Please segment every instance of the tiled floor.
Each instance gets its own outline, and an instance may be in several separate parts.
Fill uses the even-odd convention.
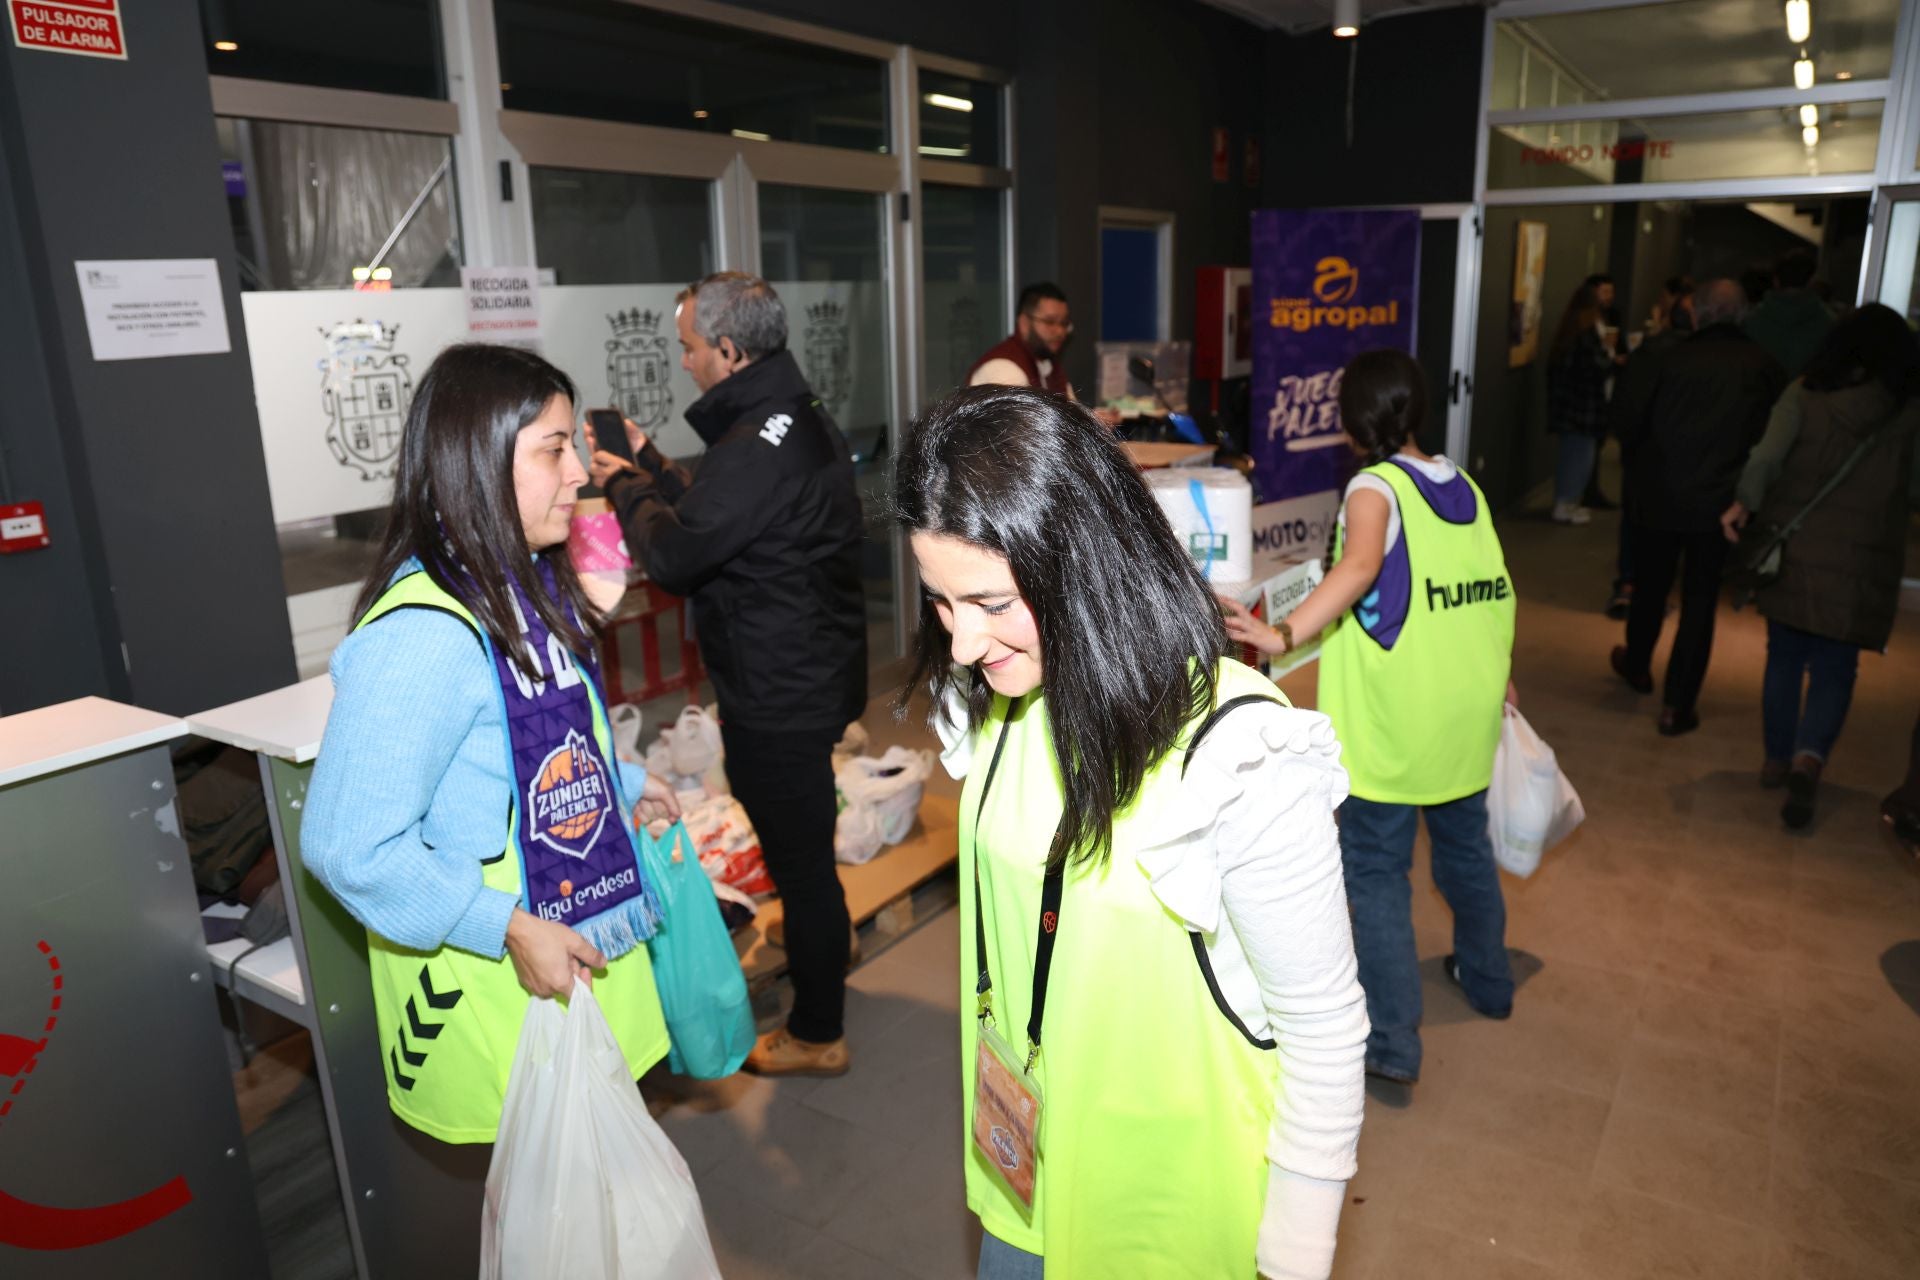
[[[1476,1018],[1437,971],[1450,931],[1446,910],[1417,867],[1416,919],[1427,989],[1426,1064],[1418,1087],[1370,1097],[1357,1177],[1343,1216],[1337,1277],[1495,1280],[1885,1278],[1920,1275],[1920,877],[1878,827],[1876,799],[1898,780],[1920,695],[1920,614],[1904,613],[1887,657],[1864,657],[1856,702],[1810,835],[1786,835],[1774,817],[1779,797],[1756,788],[1763,625],[1751,614],[1724,613],[1697,734],[1671,741],[1653,733],[1656,699],[1635,697],[1606,673],[1606,653],[1619,631],[1596,612],[1610,576],[1612,520],[1581,530],[1518,518],[1503,529],[1522,599],[1516,672],[1524,709],[1584,796],[1589,822],[1527,882],[1509,881],[1510,941],[1525,979],[1510,1022]],[[841,1081],[772,1083],[744,1077],[676,1092],[662,1120],[693,1166],[728,1277],[970,1277],[979,1233],[962,1207],[956,1059],[958,928],[948,913],[855,974],[848,1014],[856,1067]],[[1311,674],[1286,682],[1296,700],[1311,701]]]

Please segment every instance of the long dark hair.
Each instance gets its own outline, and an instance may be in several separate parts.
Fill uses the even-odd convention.
[[[1387,461],[1409,442],[1416,442],[1427,421],[1428,400],[1424,373],[1416,360],[1405,352],[1380,348],[1357,355],[1343,370],[1338,398],[1342,427],[1369,465]]]
[[[1834,391],[1869,381],[1878,381],[1901,403],[1920,393],[1920,341],[1898,313],[1882,304],[1874,303],[1863,306],[1835,325],[1804,370],[1804,385],[1809,390]]]
[[[540,356],[518,348],[478,343],[451,345],[435,359],[418,384],[405,423],[388,520],[378,559],[356,602],[352,615],[357,621],[378,601],[403,563],[416,556],[432,580],[469,608],[499,650],[532,678],[512,601],[510,576],[518,579],[545,626],[575,653],[587,653],[591,642],[579,621],[593,615],[563,543],[538,553],[553,572],[560,599],[545,591],[540,575],[526,572],[533,559],[519,515],[513,472],[516,437],[557,396],[573,401],[577,390],[566,374]]]
[[[1583,282],[1572,294],[1559,322],[1550,351],[1551,357],[1556,360],[1565,359],[1583,333],[1591,331],[1601,314],[1596,287],[1590,282]]]
[[[906,530],[954,538],[1006,557],[1015,583],[1034,616],[1041,647],[1042,686],[1065,797],[1064,814],[1048,854],[1048,870],[1109,857],[1114,817],[1136,799],[1148,770],[1173,747],[1182,728],[1212,704],[1226,637],[1218,604],[1126,453],[1088,412],[1065,398],[1024,388],[982,386],[961,390],[925,412],[910,428],[895,468],[894,517]],[[902,714],[916,691],[931,688],[936,716],[950,687],[966,693],[972,729],[983,722],[993,694],[979,670],[955,671],[949,641],[930,597],[922,593],[913,672],[896,705]]]

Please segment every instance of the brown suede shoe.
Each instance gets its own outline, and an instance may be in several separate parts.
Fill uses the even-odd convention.
[[[744,1064],[745,1071],[764,1076],[799,1076],[832,1077],[845,1074],[850,1066],[850,1056],[844,1036],[830,1043],[820,1044],[795,1039],[783,1028],[760,1036]]]

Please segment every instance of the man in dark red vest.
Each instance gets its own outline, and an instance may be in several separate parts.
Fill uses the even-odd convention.
[[[1073,329],[1066,295],[1056,284],[1043,282],[1029,285],[1021,292],[1014,333],[985,353],[969,371],[968,385],[1002,385],[1025,386],[1074,398],[1065,373],[1061,353]]]

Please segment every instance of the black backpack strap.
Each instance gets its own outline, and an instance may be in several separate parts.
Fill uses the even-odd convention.
[[[1204,940],[1200,932],[1188,930],[1196,963],[1217,1009],[1248,1043],[1262,1050],[1275,1050],[1277,1043],[1274,1039],[1255,1037],[1226,999],[1211,965]],[[1183,778],[1198,747],[1215,726],[1231,712],[1245,705],[1264,702],[1286,705],[1281,699],[1260,694],[1248,694],[1231,698],[1214,709],[1198,727],[1188,745],[1182,761],[1181,774]]]

